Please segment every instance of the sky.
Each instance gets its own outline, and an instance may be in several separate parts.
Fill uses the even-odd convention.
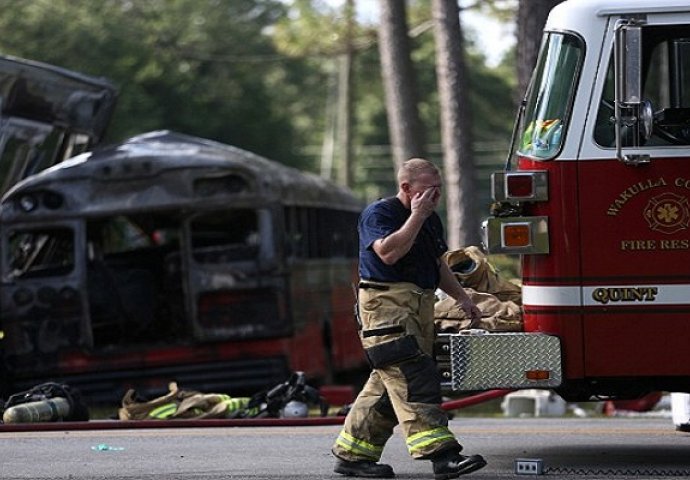
[[[467,10],[462,13],[462,24],[476,40],[478,48],[486,55],[488,66],[494,66],[499,63],[504,53],[513,46],[515,42],[514,29],[512,25],[505,25],[487,16],[473,10]],[[376,22],[379,14],[379,0],[355,0],[358,16],[362,22]],[[329,5],[336,8],[341,8],[345,0],[325,0]],[[473,4],[473,0],[461,0],[460,5]]]
[[[487,65],[494,66],[498,64],[506,51],[510,49],[515,43],[515,32],[514,25],[509,25],[503,24],[487,16],[471,10],[462,13],[462,24],[463,28],[473,31],[473,36],[476,40],[479,48],[487,56]]]

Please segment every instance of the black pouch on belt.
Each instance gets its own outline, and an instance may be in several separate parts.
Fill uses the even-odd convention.
[[[416,337],[407,335],[409,336],[403,336],[395,340],[379,344],[369,348],[365,349],[366,356],[370,364],[373,368],[382,368],[393,364],[400,363],[406,360],[416,357],[422,353],[418,345]]]

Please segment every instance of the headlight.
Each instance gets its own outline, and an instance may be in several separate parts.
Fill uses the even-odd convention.
[[[37,206],[38,202],[37,198],[34,195],[28,194],[19,197],[19,204],[22,210],[26,212],[30,212],[34,210]]]
[[[14,292],[12,296],[14,303],[18,306],[23,306],[28,304],[32,302],[34,297],[32,292],[25,288],[20,288]]]

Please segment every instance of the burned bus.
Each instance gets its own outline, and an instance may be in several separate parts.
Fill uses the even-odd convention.
[[[312,379],[326,379],[338,372],[353,371],[365,365],[352,313],[352,282],[356,276],[357,252],[356,221],[362,205],[349,191],[324,180],[228,145],[167,131],[157,131],[135,137],[116,145],[77,156],[19,182],[2,199],[0,217],[2,246],[0,296],[5,331],[4,356],[16,391],[47,380],[64,382],[79,389],[86,398],[95,402],[119,400],[128,387],[149,395],[167,390],[168,381],[177,381],[180,387],[208,392],[249,393],[284,380],[291,371],[302,370]]]

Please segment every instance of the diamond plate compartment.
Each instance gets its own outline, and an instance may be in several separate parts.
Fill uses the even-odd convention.
[[[470,391],[503,388],[553,388],[559,386],[562,380],[562,370],[560,341],[558,337],[539,333],[491,333],[481,330],[449,335],[450,371],[451,376],[450,389],[458,391]],[[550,372],[549,378],[544,380],[528,380],[524,372],[531,370],[546,370]]]

